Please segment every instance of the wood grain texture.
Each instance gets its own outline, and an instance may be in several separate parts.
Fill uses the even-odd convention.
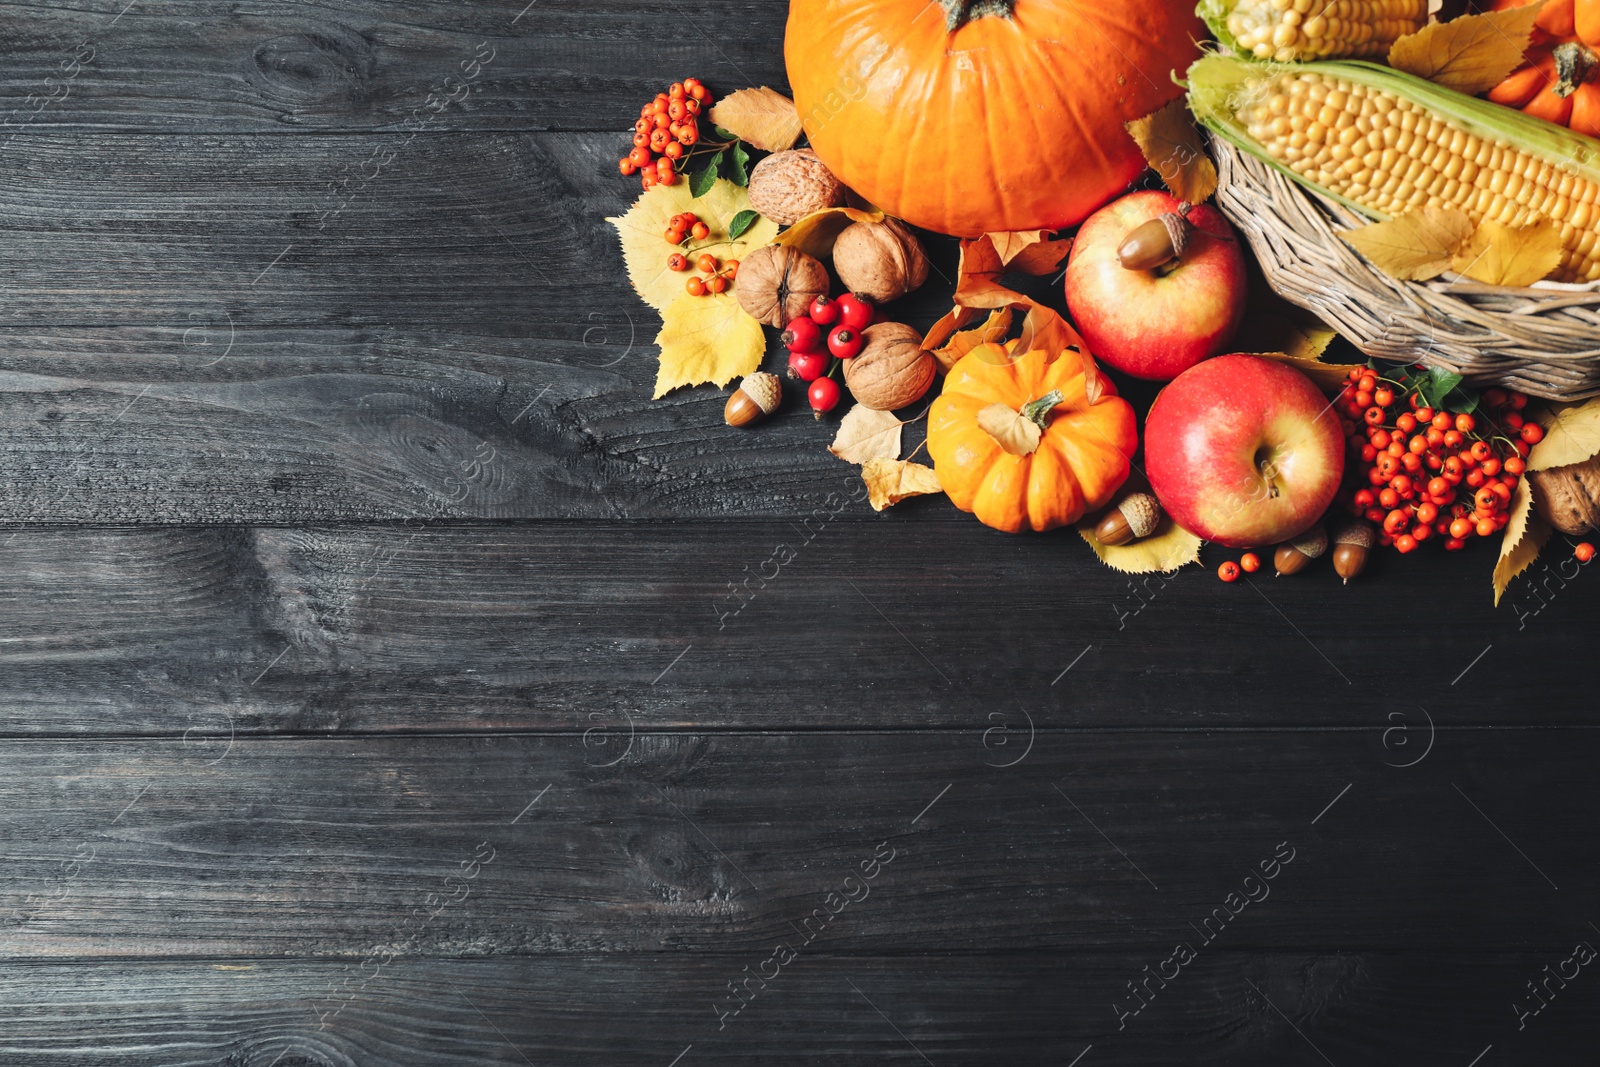
[[[142,741],[10,742],[0,756],[0,831],[8,864],[0,901],[0,953],[12,957],[471,957],[503,955],[765,953],[779,939],[808,937],[835,953],[879,955],[1133,950],[1210,937],[1227,949],[1341,952],[1519,950],[1586,937],[1600,848],[1587,826],[1600,789],[1589,769],[1600,751],[1594,730],[1441,731],[1427,760],[1407,770],[1385,765],[1377,745],[1344,731],[1264,731],[1136,734],[1069,732],[1040,735],[1024,760],[1004,768],[977,733],[640,734],[621,752],[580,735],[226,741],[216,732]]]
[[[749,961],[743,957],[450,961],[401,961],[357,971],[338,963],[241,959],[233,963],[123,962],[100,964],[91,977],[80,963],[37,962],[0,968],[0,1001],[7,1013],[6,1062],[22,1067],[88,1062],[126,1067],[210,1067],[219,1063],[266,1067],[410,1067],[417,1064],[664,1065],[683,1052],[679,1067],[701,1064],[838,1064],[872,1062],[1002,1063],[1061,1067],[1089,1049],[1081,1064],[1320,1064],[1319,1051],[1335,1064],[1465,1063],[1492,1044],[1484,1063],[1579,1063],[1600,1034],[1586,973],[1519,1032],[1510,1005],[1526,980],[1571,951],[1569,942],[1556,938],[1520,952],[1361,953],[1211,952],[1197,960],[1121,1030],[1111,1004],[1170,945],[1150,945],[1147,951],[908,958],[808,955],[797,960],[720,1030],[713,1006],[730,998],[726,986]],[[328,992],[354,979],[361,992],[333,1016]]]
[[[268,0],[243,10],[192,0],[136,3],[119,16],[127,0],[109,0],[82,9],[50,3],[8,3],[0,7],[7,33],[0,40],[0,120],[15,108],[14,127],[81,126],[196,132],[397,129],[444,79],[454,77],[473,89],[464,103],[439,114],[436,126],[448,130],[625,129],[641,104],[684,76],[696,75],[720,92],[763,83],[787,91],[780,47],[787,6],[775,0],[708,0],[687,9],[668,0],[578,2],[571,0],[483,0],[465,5],[438,0],[363,0],[310,4]],[[82,41],[95,50],[75,74],[60,65]],[[461,65],[487,41],[493,56],[475,75]]]
[[[793,525],[787,522],[282,529],[22,529],[0,537],[0,735],[171,735],[192,728],[257,735],[286,733],[621,729],[630,715],[641,729],[1001,729],[991,739],[1020,749],[1029,728],[1185,729],[1230,726],[1348,727],[1352,744],[1387,742],[1394,764],[1412,759],[1437,727],[1591,724],[1587,652],[1597,639],[1588,573],[1540,592],[1519,578],[1497,614],[1485,585],[1460,573],[1488,567],[1487,553],[1381,560],[1364,579],[1342,588],[1328,569],[1226,587],[1204,568],[1137,584],[1094,563],[1074,534],[1016,538],[961,524],[861,520],[850,508]],[[1389,619],[1388,658],[1415,667],[1395,678],[1372,672],[1371,618]],[[1437,626],[1439,604],[1453,603],[1454,626]]]

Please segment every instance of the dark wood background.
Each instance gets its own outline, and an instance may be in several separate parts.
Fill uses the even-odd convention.
[[[1073,534],[1006,538],[930,499],[875,516],[799,401],[755,432],[729,431],[709,387],[650,401],[657,318],[630,293],[609,227],[637,190],[614,170],[636,107],[673,79],[782,87],[783,3],[748,0],[349,0],[342,3],[89,0],[0,7],[0,286],[0,1021],[0,1060],[8,1065],[813,1064],[1567,1064],[1593,1061],[1600,974],[1552,980],[1578,942],[1600,943],[1594,576],[1539,570],[1490,608],[1491,549],[1386,560],[1346,589],[1328,571],[1226,587],[1200,568],[1138,586],[1100,566]],[[1294,859],[1208,943],[1201,924],[1277,852]],[[800,551],[737,615],[728,589],[759,571],[780,542]],[[738,1012],[730,985],[766,968],[780,942],[797,952]],[[1182,941],[1197,953],[1172,981],[1143,984]],[[922,325],[941,309],[938,280],[903,315]],[[418,109],[438,90],[461,97],[436,115]],[[476,80],[444,81],[489,51]]]

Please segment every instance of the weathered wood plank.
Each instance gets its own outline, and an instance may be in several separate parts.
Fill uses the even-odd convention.
[[[1358,952],[1526,949],[1584,937],[1600,854],[1588,821],[1600,789],[1591,771],[1600,743],[1594,730],[1440,731],[1429,757],[1409,770],[1384,765],[1381,751],[1344,731],[1041,734],[1025,760],[1003,769],[978,734],[639,734],[619,760],[577,735],[273,740],[196,736],[139,741],[9,742],[0,748],[0,831],[8,864],[0,898],[0,952],[9,957],[413,957],[634,953],[765,953],[786,938],[865,955],[1154,948],[1183,940],[1208,949]]]
[[[436,0],[344,0],[336,4],[266,0],[245,10],[186,0],[125,6],[126,0],[108,0],[82,8],[12,2],[0,7],[7,33],[0,40],[0,122],[13,111],[9,133],[65,125],[196,132],[399,128],[432,92],[466,98],[431,117],[430,128],[456,130],[625,129],[639,105],[684,76],[698,76],[722,92],[756,84],[786,87],[780,46],[787,6],[774,0],[708,0],[687,10],[667,0],[576,2],[572,0],[483,0],[465,5]]]
[[[1590,976],[1578,978],[1519,1032],[1511,1002],[1532,1003],[1522,983],[1567,959],[1577,934],[1504,955],[1479,951],[1315,955],[1214,951],[1190,964],[1119,1030],[1112,1005],[1171,947],[1153,944],[1145,951],[1020,956],[881,958],[806,954],[789,965],[721,1028],[713,1006],[730,1000],[726,986],[750,961],[740,957],[391,962],[383,966],[247,959],[227,964],[131,961],[94,965],[33,962],[0,966],[0,1001],[8,1020],[2,1046],[9,1065],[36,1067],[69,1062],[97,1067],[208,1067],[220,1063],[286,1067],[412,1067],[417,1064],[669,1064],[791,1064],[866,1062],[970,1063],[1065,1064],[1192,1065],[1319,1062],[1380,1064],[1465,1063],[1491,1045],[1484,1063],[1580,1063],[1600,1036]],[[335,1015],[328,989],[357,994]]]
[[[970,524],[857,521],[857,506],[796,523],[607,524],[343,529],[25,529],[0,535],[0,730],[13,736],[244,733],[622,729],[630,715],[639,728],[1010,728],[991,737],[1021,749],[1029,721],[1042,728],[1352,727],[1355,746],[1388,738],[1391,762],[1405,762],[1425,744],[1430,718],[1440,726],[1592,723],[1590,654],[1597,632],[1588,572],[1539,592],[1520,578],[1497,613],[1480,578],[1489,554],[1381,559],[1363,580],[1341,588],[1330,570],[1230,587],[1199,568],[1137,586],[1098,565],[1073,533],[1013,539]],[[1398,674],[1374,665],[1372,619],[1382,617],[1384,662],[1410,665]],[[1449,603],[1452,626],[1438,626],[1441,605]]]

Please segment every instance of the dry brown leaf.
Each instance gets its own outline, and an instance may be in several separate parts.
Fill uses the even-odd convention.
[[[1009,331],[1013,320],[1013,310],[1008,307],[994,310],[982,324],[973,328],[946,335],[947,339],[938,347],[929,350],[945,374],[965,355],[978,345],[1000,342]],[[975,309],[956,308],[947,318],[955,321],[957,311],[975,317],[981,312]],[[935,330],[931,330],[924,342],[925,349],[935,337]]]
[[[982,315],[982,310],[956,305],[930,327],[924,337],[922,347],[926,350],[933,352],[946,345],[957,332],[963,330]]]
[[[881,222],[884,217],[882,211],[857,209],[852,207],[834,207],[815,212],[801,219],[778,236],[772,243],[787,246],[819,258],[830,257],[838,235],[854,222]]]
[[[662,311],[663,326],[654,341],[661,350],[654,397],[658,399],[674,388],[709,383],[720,385],[758,370],[765,347],[765,337],[760,323],[743,311],[732,295],[727,293],[694,297],[684,293]]]
[[[1497,607],[1511,581],[1533,563],[1551,532],[1550,527],[1532,509],[1532,499],[1528,481],[1524,478],[1519,482],[1511,503],[1511,510],[1505,530],[1499,557],[1493,573],[1494,602]]]
[[[1524,55],[1543,3],[1535,2],[1523,7],[1463,16],[1444,23],[1435,23],[1395,41],[1388,55],[1388,65],[1467,95],[1477,95],[1495,87],[1524,62]]]
[[[1054,239],[1047,238],[1048,230],[1032,230],[1028,231],[991,233],[986,235],[1006,271],[1034,276],[1049,274],[1057,268],[1072,246],[1072,238]]]
[[[1042,437],[1042,430],[1040,426],[1005,404],[993,403],[979,410],[976,420],[980,428],[987,432],[1008,453],[1019,456],[1030,455],[1036,451]]]
[[[1348,373],[1357,366],[1365,368],[1365,364],[1334,364],[1281,352],[1257,352],[1252,354],[1261,358],[1291,366],[1306,375],[1326,393],[1335,393],[1341,390],[1348,381]]]
[[[1197,129],[1186,106],[1186,97],[1180,96],[1156,112],[1126,124],[1126,128],[1140,148],[1150,166],[1156,171],[1174,197],[1197,205],[1210,198],[1216,191],[1218,182],[1215,166],[1206,154]]]
[[[1436,277],[1452,267],[1453,256],[1474,236],[1473,222],[1466,213],[1456,208],[1429,205],[1394,218],[1340,233],[1341,237],[1382,271],[1397,279],[1420,281]]]
[[[875,410],[857,403],[841,419],[838,431],[829,449],[833,455],[850,463],[863,464],[875,459],[896,459],[901,451],[901,434],[903,423],[890,412]]]
[[[1457,272],[1489,285],[1516,287],[1528,286],[1546,277],[1559,266],[1563,253],[1560,225],[1554,219],[1542,218],[1515,229],[1487,219],[1480,224],[1469,242],[1456,253],[1452,266]]]
[[[958,271],[958,282],[954,298],[956,304],[972,308],[998,308],[1021,302],[1032,303],[1002,283],[1001,279],[1005,271],[1005,263],[995,247],[991,236],[986,235],[979,238],[962,241]]]
[[[736,91],[716,102],[709,114],[713,123],[754,147],[769,152],[785,151],[793,146],[802,132],[802,123],[793,101],[767,86]]]
[[[1077,526],[1078,532],[1107,566],[1124,573],[1137,574],[1172,571],[1198,561],[1202,542],[1200,538],[1177,525],[1164,513],[1153,536],[1120,546],[1107,546],[1094,536],[1096,518],[1086,519]]]
[[[1545,436],[1531,451],[1527,459],[1527,470],[1538,471],[1582,462],[1600,453],[1600,396],[1580,403],[1559,406],[1552,411],[1550,417],[1540,420],[1546,431]]]
[[[862,476],[869,493],[869,501],[874,510],[881,511],[909,497],[943,492],[942,487],[933,469],[925,465],[894,459],[879,458],[870,460],[862,466]]]

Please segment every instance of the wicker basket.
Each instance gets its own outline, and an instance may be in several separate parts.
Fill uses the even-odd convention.
[[[1216,203],[1247,238],[1273,290],[1289,301],[1315,313],[1370,357],[1448,368],[1480,384],[1502,384],[1545,399],[1572,400],[1600,394],[1600,293],[1595,286],[1542,283],[1532,289],[1488,286],[1451,273],[1428,283],[1398,281],[1375,268],[1334,233],[1367,222],[1341,205],[1303,189],[1283,173],[1217,137],[1210,138],[1221,181]]]

